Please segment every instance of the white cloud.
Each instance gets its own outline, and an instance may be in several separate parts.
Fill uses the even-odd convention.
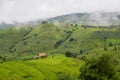
[[[5,21],[7,22],[16,21],[22,22],[32,20],[43,18],[51,17],[64,14],[76,12],[84,12],[101,11],[109,11],[120,12],[120,4],[119,6],[120,0],[0,0],[0,22]]]

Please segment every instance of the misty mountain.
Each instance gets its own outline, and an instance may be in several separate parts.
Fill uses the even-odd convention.
[[[0,29],[9,28],[16,26],[14,25],[16,24],[11,23],[7,23],[3,22],[1,23],[0,24]]]
[[[120,13],[114,12],[93,12],[91,13],[74,13],[65,15],[59,16],[52,18],[48,19],[48,21],[53,22],[62,22],[75,23],[79,23],[83,25],[116,25],[114,26],[120,25]]]
[[[26,26],[26,27],[30,26],[34,26],[36,24],[42,23],[42,21],[47,21],[57,23],[65,22],[68,23],[77,23],[83,25],[93,25],[108,26],[110,25],[115,26],[119,26],[120,24],[120,13],[116,12],[94,12],[90,13],[75,13],[63,15],[51,18],[45,19],[41,19],[33,21],[26,22],[20,23],[19,22],[13,23],[6,23],[4,22],[0,23],[0,29],[13,27],[16,26]]]

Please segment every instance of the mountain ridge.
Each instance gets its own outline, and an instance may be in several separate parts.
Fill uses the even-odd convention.
[[[61,22],[74,23],[78,23],[84,25],[107,25],[105,26],[109,25],[107,26],[111,25],[118,26],[120,25],[120,13],[116,12],[93,12],[91,13],[73,13],[64,15],[58,16],[48,19],[47,20],[47,21],[54,22]]]
[[[82,13],[73,13],[62,15],[57,16],[55,17],[44,19],[40,19],[33,21],[24,22],[22,23],[18,22],[14,23],[10,23],[4,22],[0,23],[0,29],[8,28],[18,26],[16,27],[23,26],[34,26],[34,25],[42,23],[44,21],[52,22],[55,23],[59,23],[63,22],[68,23],[75,23],[83,25],[87,25],[98,26],[119,26],[120,24],[120,13],[118,12],[99,12],[95,11],[97,12],[86,13],[88,12],[84,13],[86,12]]]

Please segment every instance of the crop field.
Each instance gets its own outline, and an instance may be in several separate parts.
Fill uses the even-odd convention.
[[[70,78],[72,80],[77,80],[79,73],[79,69],[84,63],[84,61],[76,59],[68,58],[67,58],[63,55],[58,55],[60,54],[53,56],[55,57],[50,56],[47,58],[35,60],[21,61],[17,60],[19,61],[10,61],[2,63],[0,63],[0,79],[3,80],[58,80]]]

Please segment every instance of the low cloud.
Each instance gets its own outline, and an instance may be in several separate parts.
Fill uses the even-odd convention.
[[[120,0],[0,0],[0,22],[4,21],[9,22],[15,21],[22,22],[27,21],[34,20],[42,18],[47,18],[56,16],[70,13],[81,12],[88,12],[101,11],[116,12],[120,12],[120,4],[119,6]]]

